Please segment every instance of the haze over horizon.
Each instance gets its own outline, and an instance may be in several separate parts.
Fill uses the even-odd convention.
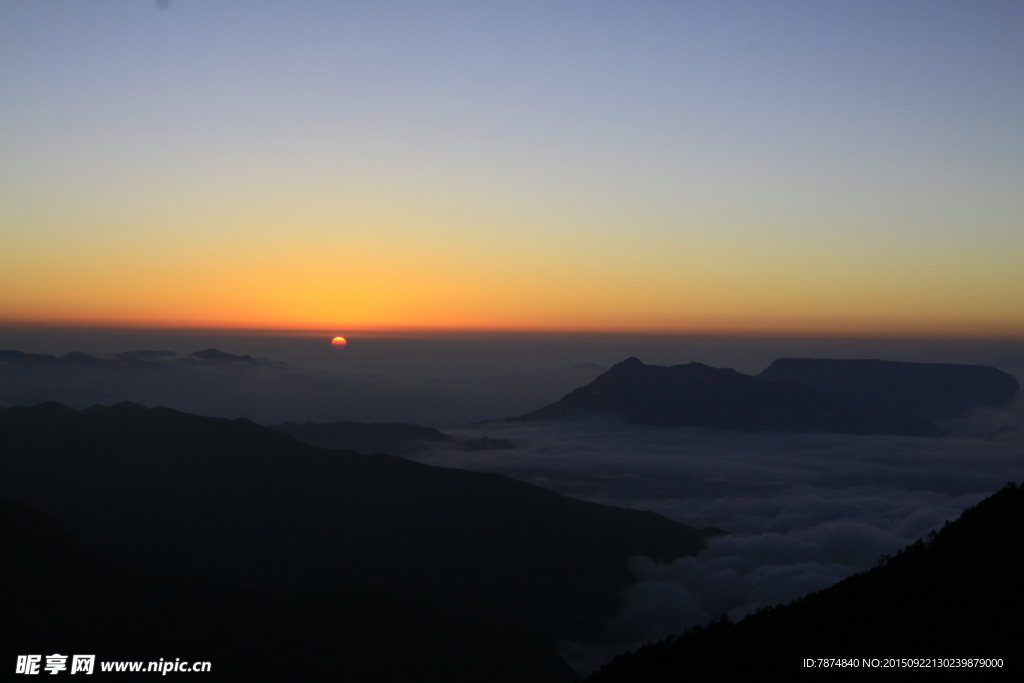
[[[556,3],[303,3],[175,0],[156,2],[65,3],[0,1],[0,326],[31,325],[363,330],[516,330],[1024,338],[1023,230],[1024,108],[1024,5],[1012,2]]]

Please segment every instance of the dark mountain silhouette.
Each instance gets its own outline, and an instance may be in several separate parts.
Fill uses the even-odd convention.
[[[271,362],[266,359],[257,359],[247,355],[237,355],[211,348],[181,356],[171,351],[142,350],[123,352],[109,357],[92,355],[74,351],[61,356],[42,354],[31,354],[13,350],[0,350],[0,363],[15,366],[65,365],[73,363],[80,365],[84,363],[115,367],[124,366],[137,367],[148,364],[155,365],[162,365],[161,361],[170,361],[176,363],[189,362],[194,359],[216,363],[241,363],[252,365]]]
[[[344,587],[294,595],[246,590],[211,581],[165,577],[118,568],[75,544],[70,534],[44,514],[18,501],[0,500],[0,583],[4,588],[4,603],[0,613],[0,653],[8,664],[19,654],[96,654],[103,660],[156,661],[171,655],[187,661],[211,661],[210,681],[384,681],[416,683],[423,681],[551,681],[567,681],[573,676],[552,645],[509,631],[502,631],[459,620],[421,596],[369,586]]]
[[[91,355],[79,352],[69,352],[60,358],[66,363],[82,364],[93,365],[101,362],[101,359]]]
[[[160,351],[154,350],[139,350],[135,351],[129,351],[115,354],[115,358],[123,360],[132,360],[151,361],[163,358],[173,358],[178,357],[177,353],[167,350]]]
[[[771,382],[727,369],[714,368],[698,363],[670,367],[646,365],[634,357],[615,365],[586,386],[576,389],[555,403],[511,420],[522,421],[577,419],[595,413],[607,413],[629,422],[664,427],[690,426],[751,431],[777,431],[798,432],[823,431],[856,434],[940,435],[945,432],[923,419],[886,414],[876,409],[853,404],[809,386],[793,382]]]
[[[108,356],[95,356],[74,352],[60,356],[24,353],[17,351],[0,351],[0,402],[9,405],[33,405],[50,399],[78,408],[96,404],[110,405],[127,399],[147,405],[172,405],[203,414],[235,416],[245,414],[262,420],[281,422],[294,406],[316,404],[318,399],[303,392],[314,383],[300,373],[293,373],[287,364],[264,359],[224,353],[214,348],[188,355],[180,355],[168,350],[135,350]]]
[[[958,680],[1018,680],[1022,666],[1018,654],[1024,633],[1020,616],[1024,607],[1024,584],[1020,581],[1024,563],[1024,489],[1012,484],[968,510],[926,541],[919,540],[892,558],[883,558],[879,567],[788,604],[760,611],[735,624],[724,621],[624,654],[587,679],[593,683],[631,682],[788,680],[805,675],[810,680],[870,680],[881,672],[865,669],[862,658],[1003,658],[1003,668],[953,672]],[[846,669],[831,667],[828,672],[803,668],[804,657],[855,658],[860,666]],[[934,668],[923,671],[889,670],[904,677],[924,673],[930,681],[945,676]]]
[[[15,350],[0,350],[0,363],[11,365],[18,365],[41,364],[54,362],[58,360],[56,356],[45,354],[35,354],[27,353]]]
[[[20,500],[44,511],[105,559],[133,570],[212,579],[257,589],[307,590],[366,585],[423,596],[466,623],[491,623],[493,628],[550,641],[596,631],[617,606],[620,591],[631,582],[626,561],[635,554],[665,560],[696,553],[715,530],[698,531],[653,513],[621,509],[575,500],[498,475],[432,467],[394,457],[318,449],[248,421],[199,417],[168,409],[122,404],[86,414],[50,403],[0,411],[0,496]]]
[[[405,455],[422,449],[425,443],[443,443],[455,441],[452,437],[435,429],[408,424],[396,423],[365,423],[342,421],[328,424],[286,422],[278,425],[271,425],[270,428],[289,435],[307,444],[323,448],[354,450],[363,453],[385,453],[391,455]]]
[[[800,382],[850,402],[890,413],[929,419],[961,417],[977,407],[1002,407],[1008,405],[1020,391],[1019,382],[1011,375],[992,367],[972,365],[901,362],[877,360],[797,359],[784,358],[775,361],[758,376],[769,381]]]
[[[190,354],[190,356],[204,360],[225,363],[243,362],[249,364],[257,364],[259,361],[248,355],[235,355],[212,348]]]

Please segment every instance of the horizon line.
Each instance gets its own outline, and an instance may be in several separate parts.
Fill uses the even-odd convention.
[[[196,324],[62,321],[22,321],[0,320],[0,330],[7,329],[136,331],[174,333],[203,333],[333,337],[337,335],[356,338],[413,337],[474,337],[551,336],[641,336],[737,338],[834,339],[1019,341],[1024,343],[1024,332],[975,332],[922,330],[918,331],[844,330],[796,329],[733,329],[639,328],[633,329],[611,328],[497,327],[421,326],[289,326]]]

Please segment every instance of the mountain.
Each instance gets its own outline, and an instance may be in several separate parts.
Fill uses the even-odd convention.
[[[716,530],[696,530],[650,512],[627,510],[571,499],[503,476],[428,466],[395,457],[319,449],[249,421],[200,417],[167,409],[125,404],[83,413],[52,403],[14,408],[0,412],[0,497],[20,500],[45,512],[106,560],[135,571],[209,579],[260,590],[320,590],[365,585],[423,596],[468,623],[483,623],[550,641],[597,631],[618,606],[620,592],[631,582],[626,561],[636,554],[666,560],[697,553]]]
[[[632,357],[615,365],[586,386],[576,389],[559,401],[511,421],[532,421],[556,419],[576,419],[596,413],[607,413],[629,422],[664,427],[692,426],[720,429],[799,432],[822,431],[855,434],[881,434],[935,436],[943,434],[942,430],[922,418],[891,415],[870,407],[860,406],[830,395],[810,386],[788,381],[772,381],[698,363],[668,367],[647,365]]]
[[[422,449],[424,442],[445,443],[454,442],[453,437],[431,428],[399,423],[365,423],[342,421],[326,424],[289,422],[270,426],[270,428],[291,436],[307,444],[323,448],[354,450],[363,453],[385,453],[391,455],[404,455]]]
[[[930,419],[962,417],[976,407],[1000,408],[1007,405],[1018,395],[1020,388],[1016,377],[992,367],[972,365],[900,362],[879,360],[855,360],[784,358],[776,360],[757,377],[770,381],[799,382],[855,404],[894,414]]]
[[[10,366],[43,365],[67,365],[73,363],[103,364],[109,367],[128,365],[132,367],[138,367],[140,363],[157,365],[167,362],[189,362],[194,359],[216,363],[233,363],[258,364],[262,362],[270,362],[265,359],[255,359],[248,355],[236,355],[211,348],[181,356],[172,351],[140,350],[123,352],[109,356],[95,356],[79,352],[70,352],[62,356],[57,356],[46,354],[33,354],[12,350],[0,350],[0,363]]]
[[[323,404],[324,394],[309,396],[304,392],[309,386],[308,377],[283,363],[245,355],[241,356],[208,349],[185,355],[168,350],[141,349],[103,356],[74,352],[63,355],[29,354],[12,350],[0,351],[0,403],[7,405],[32,405],[52,400],[77,408],[98,404],[109,405],[126,400],[147,405],[170,405],[196,413],[235,417],[241,415],[268,422],[282,422],[290,411],[302,412],[304,405]]]
[[[116,354],[112,357],[122,360],[128,360],[151,361],[167,358],[173,358],[178,357],[177,353],[167,350],[160,351],[154,350],[139,350],[135,351],[129,351]]]
[[[30,365],[47,364],[52,363],[58,360],[56,356],[45,354],[35,354],[27,353],[15,350],[0,350],[0,364],[7,365]]]
[[[424,681],[504,682],[569,680],[572,675],[551,644],[459,620],[420,596],[368,586],[342,587],[292,595],[232,587],[215,581],[168,577],[118,568],[76,544],[70,533],[40,511],[16,501],[0,500],[0,582],[6,595],[0,614],[0,654],[7,663],[26,653],[98,654],[98,660],[156,661],[171,654],[186,661],[210,661],[212,681],[337,681],[342,671],[345,680],[417,683]]]
[[[485,437],[487,436],[473,440],[469,440],[463,443],[463,449],[470,451],[484,451],[507,450],[517,447],[515,443],[508,439]]]
[[[1024,636],[1020,615],[1024,606],[1024,586],[1020,579],[1024,564],[1024,488],[1011,484],[969,510],[925,541],[919,540],[893,557],[882,557],[879,566],[796,601],[757,612],[737,624],[722,621],[618,657],[588,679],[591,683],[748,680],[789,680],[804,675],[815,681],[845,676],[851,680],[868,680],[884,672],[864,671],[864,659],[879,659],[879,668],[896,658],[1002,658],[1002,667],[984,668],[975,662],[949,660],[952,666],[972,666],[971,676],[958,670],[958,680],[1019,680],[1021,661],[1016,655]],[[832,666],[828,672],[804,669],[804,659],[817,657],[848,658],[859,666],[847,668]],[[940,675],[933,661],[925,673],[930,681]]]
[[[217,349],[210,348],[202,351],[192,353],[189,357],[194,357],[203,360],[221,363],[235,363],[239,362],[254,365],[260,362],[248,355],[237,355],[224,352]]]

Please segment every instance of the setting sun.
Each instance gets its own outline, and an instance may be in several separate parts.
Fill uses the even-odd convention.
[[[335,346],[344,346],[348,343],[345,338],[341,336],[337,336],[332,339],[331,344]]]

